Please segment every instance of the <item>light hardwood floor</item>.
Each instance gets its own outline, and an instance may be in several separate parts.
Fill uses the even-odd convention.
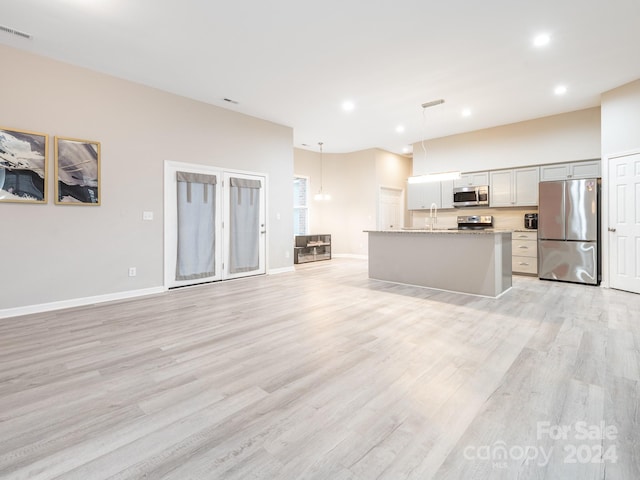
[[[199,286],[134,300],[0,320],[0,479],[325,479],[329,480],[528,479],[639,479],[640,471],[640,296],[613,290],[514,277],[514,288],[497,300],[390,284],[367,279],[367,262],[350,258],[300,266],[296,272]],[[601,426],[600,421],[617,430],[604,438],[576,439],[582,427]],[[565,439],[553,439],[549,434],[564,426],[569,429]],[[608,452],[606,463],[589,463],[600,451]]]

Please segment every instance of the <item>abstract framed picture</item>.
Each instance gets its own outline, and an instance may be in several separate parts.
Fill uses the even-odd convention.
[[[5,128],[0,127],[0,202],[41,203],[47,203],[48,135],[34,132]]]
[[[78,205],[99,206],[101,201],[100,180],[100,142],[62,137],[55,136],[55,203],[62,205]]]

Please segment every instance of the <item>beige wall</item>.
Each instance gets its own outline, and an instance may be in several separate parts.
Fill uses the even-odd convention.
[[[454,170],[472,171],[600,158],[601,154],[600,129],[600,107],[490,128],[426,141],[426,156],[420,142],[414,144],[413,175]]]
[[[291,267],[293,150],[292,130],[286,127],[83,69],[0,46],[0,59],[12,68],[3,72],[1,95],[0,126],[49,133],[52,148],[54,135],[101,141],[102,150],[102,205],[98,207],[58,206],[53,204],[53,147],[50,151],[49,200],[48,205],[0,204],[2,223],[0,250],[3,254],[0,295],[0,310],[25,306],[160,287],[163,283],[163,171],[165,160],[197,163],[232,169],[262,172],[268,174],[268,269]],[[143,222],[141,213],[146,210],[153,211],[156,219]],[[127,274],[129,266],[137,266],[137,277],[129,278]]]
[[[295,148],[294,153],[294,170],[296,174],[310,177],[311,196],[310,215],[310,233],[332,233],[333,254],[367,255],[367,235],[362,231],[376,228],[378,209],[378,194],[380,186],[399,188],[406,191],[406,180],[411,171],[411,160],[405,157],[377,149],[373,149],[343,154],[323,154],[323,191],[332,195],[331,201],[325,202],[314,201],[313,196],[320,189],[320,153]]]
[[[623,153],[640,149],[640,79],[602,94],[602,152],[603,158],[609,155]]]

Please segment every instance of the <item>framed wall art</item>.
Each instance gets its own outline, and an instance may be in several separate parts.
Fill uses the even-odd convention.
[[[66,205],[100,205],[101,196],[100,185],[100,142],[55,136],[55,203]]]
[[[41,203],[47,203],[47,183],[48,135],[34,132],[5,128],[0,127],[0,202]]]

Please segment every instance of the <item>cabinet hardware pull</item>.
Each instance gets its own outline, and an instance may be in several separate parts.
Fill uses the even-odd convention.
[[[527,266],[530,264],[525,262],[520,262],[519,265],[523,266]]]
[[[613,228],[609,227],[608,230],[610,232],[616,232],[616,228]]]
[[[528,249],[529,247],[522,245],[517,248],[524,249]]]

